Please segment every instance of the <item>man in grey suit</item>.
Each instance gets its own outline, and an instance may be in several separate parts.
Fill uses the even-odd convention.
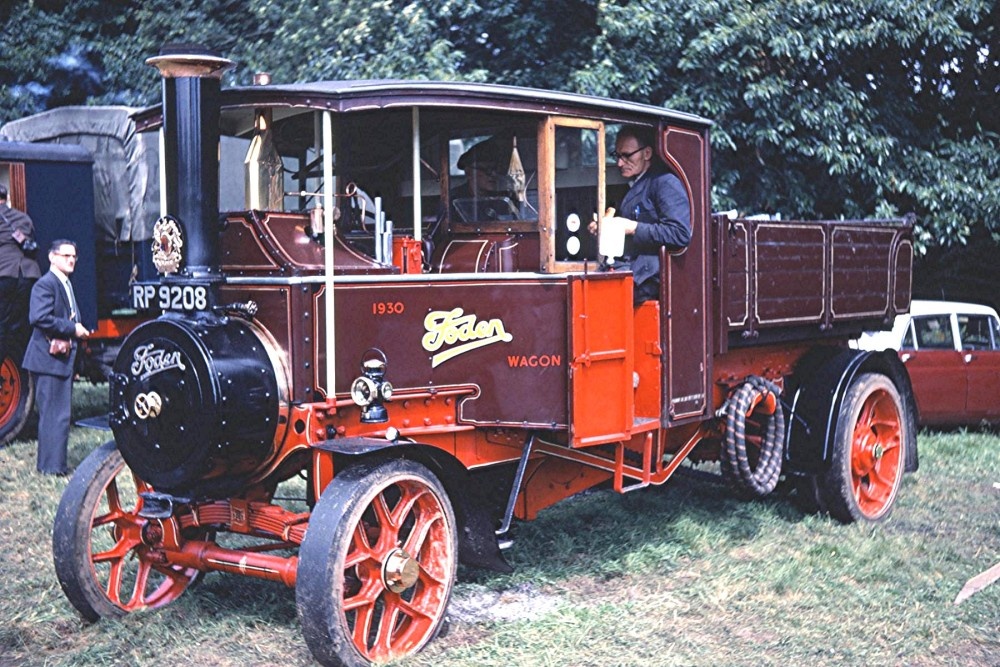
[[[24,250],[35,244],[33,223],[28,214],[8,206],[8,189],[0,183],[0,361],[10,353],[18,364],[28,337],[27,320],[30,294],[33,283],[41,274],[38,262]]]
[[[653,129],[626,124],[616,136],[616,149],[612,154],[623,177],[630,180],[630,188],[620,204],[617,217],[626,231],[625,248],[621,263],[615,263],[615,269],[631,269],[634,274],[634,304],[659,298],[659,251],[661,247],[677,250],[687,247],[691,239],[691,209],[685,186],[677,176],[669,171],[656,155],[655,138]],[[590,228],[596,233],[596,224]]]
[[[90,333],[82,323],[69,277],[74,272],[77,256],[77,247],[72,241],[61,239],[53,242],[49,252],[50,270],[36,282],[31,292],[29,319],[33,329],[24,358],[23,367],[31,372],[34,380],[39,417],[37,468],[40,473],[62,475],[67,474],[67,451],[70,420],[72,387],[77,340],[87,337]],[[67,340],[69,344],[66,354],[53,354],[52,340]]]

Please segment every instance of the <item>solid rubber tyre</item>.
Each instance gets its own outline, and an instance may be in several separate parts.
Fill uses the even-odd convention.
[[[110,441],[95,449],[78,467],[65,489],[56,514],[53,531],[53,556],[57,577],[66,596],[83,617],[92,622],[104,617],[120,617],[132,611],[163,606],[178,598],[202,574],[197,570],[162,564],[149,557],[149,549],[140,538],[147,520],[137,515],[143,503],[138,493],[152,490],[127,468],[114,442]]]
[[[24,426],[29,416],[33,405],[34,391],[33,381],[29,372],[18,366],[13,357],[6,356],[0,362],[0,448],[16,438]]]
[[[879,373],[866,373],[855,378],[845,396],[839,412],[830,468],[816,479],[820,494],[821,504],[835,518],[845,523],[858,521],[877,522],[886,519],[890,514],[900,488],[906,460],[906,449],[911,439],[900,394],[889,378]]]
[[[306,642],[315,658],[323,665],[353,667],[381,663],[417,652],[437,635],[441,628],[456,575],[458,549],[456,523],[451,503],[440,481],[422,464],[402,459],[358,464],[339,473],[324,490],[310,517],[309,526],[299,552],[296,587],[297,610]],[[414,580],[405,590],[394,592],[387,584],[388,563],[402,550]]]

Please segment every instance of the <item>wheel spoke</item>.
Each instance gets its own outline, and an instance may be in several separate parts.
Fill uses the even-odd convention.
[[[861,478],[868,474],[873,464],[872,453],[872,446],[871,442],[874,438],[874,434],[869,432],[860,433],[856,430],[854,440],[851,451],[851,465],[853,474],[857,478]]]
[[[180,583],[187,582],[191,577],[188,571],[180,568],[180,566],[149,562],[152,570],[174,583]]]
[[[379,526],[383,528],[393,527],[395,525],[385,497],[385,489],[377,494],[372,503],[371,507],[375,514]]]
[[[441,605],[440,591],[442,583],[432,578],[422,567],[420,581],[423,589],[409,601],[399,598],[400,609],[410,618],[431,620],[436,617]]]
[[[124,558],[119,558],[111,562],[111,567],[105,591],[108,599],[117,605],[122,606],[120,593],[123,579],[123,572],[125,563]]]
[[[351,546],[345,558],[345,570],[348,570],[362,563],[367,560],[375,558],[373,549],[369,541],[366,529],[364,522],[359,522],[355,528],[351,542]]]
[[[368,646],[368,640],[375,614],[375,603],[371,602],[355,609],[355,616],[352,641],[359,650],[366,651]]]
[[[884,416],[882,417],[878,417],[873,421],[871,426],[876,432],[884,434],[894,433],[898,433],[900,428],[899,421],[890,416]]]
[[[871,481],[867,484],[861,483],[859,486],[859,492],[857,496],[859,503],[865,511],[872,513],[877,513],[885,503],[889,495],[891,488],[881,481]]]
[[[864,404],[858,416],[857,423],[857,427],[870,430],[874,419],[875,407],[878,402],[876,398],[869,398]]]
[[[146,482],[137,476],[133,471],[131,475],[138,495],[145,492],[152,491],[152,487]],[[141,495],[139,499],[141,503]]]
[[[885,466],[877,465],[872,468],[869,477],[868,491],[870,496],[874,496],[877,492],[882,496],[887,489],[891,489],[894,479],[886,479],[882,474],[882,468]]]
[[[441,559],[445,557],[436,553],[433,558],[427,559],[431,562],[425,563],[420,563],[420,580],[425,587],[443,586],[447,584],[447,571],[444,566],[446,562]]]
[[[138,567],[134,584],[132,594],[126,606],[130,609],[137,609],[144,606],[146,588],[151,567],[149,563],[143,558],[139,557],[137,561]]]
[[[381,594],[386,590],[381,580],[380,574],[377,569],[371,568],[375,571],[361,578],[362,584],[361,589],[355,594],[349,597],[345,596],[342,606],[345,611],[359,609],[368,606],[373,607]]]
[[[137,540],[121,537],[112,548],[104,551],[92,554],[91,561],[95,563],[107,562],[124,559],[139,543]]]
[[[371,658],[378,660],[384,660],[392,657],[393,649],[392,645],[393,633],[397,625],[400,612],[398,595],[387,593],[383,599],[384,606],[378,622],[376,633],[371,649]]]
[[[882,456],[897,449],[900,444],[898,432],[891,431],[886,429],[882,429],[874,434],[874,440],[873,445],[877,445],[882,450]]]
[[[414,487],[410,485],[400,485],[402,493],[401,498],[392,512],[393,516],[393,525],[397,527],[402,526],[406,517],[417,502],[429,492],[423,487]]]
[[[125,518],[123,513],[119,511],[112,511],[95,517],[92,523],[92,528],[96,528],[111,523],[119,524],[123,518]]]
[[[112,478],[105,490],[105,496],[108,504],[109,514],[124,514],[124,510],[121,503],[121,497],[116,479]]]
[[[443,521],[441,514],[435,514],[420,518],[412,531],[404,547],[405,551],[417,559],[421,571],[437,583],[442,583],[446,577],[441,559],[447,556],[436,552],[434,548],[437,535],[429,538],[433,529]],[[431,572],[430,567],[434,567],[438,572]]]
[[[899,448],[894,448],[883,457],[873,471],[873,474],[890,490],[895,487],[900,470]]]

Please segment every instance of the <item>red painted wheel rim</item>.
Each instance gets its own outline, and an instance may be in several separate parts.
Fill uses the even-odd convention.
[[[854,428],[851,455],[851,476],[853,496],[861,512],[870,519],[879,516],[892,504],[898,485],[902,461],[902,434],[901,418],[896,402],[888,391],[880,389],[871,393],[865,400]]]
[[[14,418],[20,402],[23,389],[19,370],[11,357],[5,357],[0,364],[0,425],[5,424]]]
[[[368,660],[381,662],[413,652],[428,640],[444,610],[448,592],[453,553],[447,520],[440,500],[423,482],[407,478],[382,489],[363,512],[361,520],[354,528],[349,549],[344,561],[342,611],[356,649]],[[387,587],[384,577],[384,564],[401,549],[420,566],[415,583],[398,594]]]
[[[120,464],[104,490],[102,499],[95,508],[90,530],[90,556],[92,575],[111,603],[129,612],[166,605],[182,594],[198,574],[196,570],[180,568],[162,563],[143,539],[143,529],[151,523],[138,515],[143,503],[138,493],[152,490],[149,486],[124,470],[124,464]]]

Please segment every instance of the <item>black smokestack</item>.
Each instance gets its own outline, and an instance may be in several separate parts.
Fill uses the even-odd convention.
[[[213,282],[221,279],[218,219],[219,214],[218,191],[219,100],[222,74],[233,65],[231,61],[202,46],[186,44],[164,45],[158,56],[148,59],[147,63],[158,68],[162,76],[164,147],[161,163],[165,181],[167,214],[179,220],[184,234],[184,260],[180,275],[185,278]]]

